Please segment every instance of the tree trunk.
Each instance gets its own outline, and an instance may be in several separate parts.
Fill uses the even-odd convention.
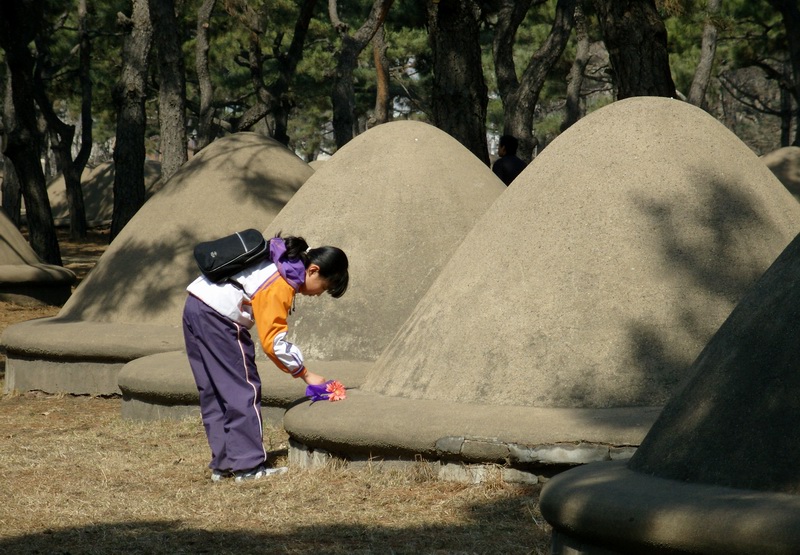
[[[354,35],[349,34],[347,25],[341,22],[338,17],[336,0],[329,0],[329,16],[334,27],[340,35],[342,46],[337,55],[337,63],[331,95],[333,110],[333,126],[336,145],[340,148],[355,136],[357,122],[355,114],[355,94],[353,80],[353,72],[357,65],[358,56],[371,40],[384,20],[394,0],[374,0],[371,11],[367,19]]]
[[[356,135],[355,100],[355,94],[353,82],[353,71],[357,63],[359,49],[350,36],[342,38],[342,47],[337,56],[337,65],[331,93],[333,112],[333,123],[334,137],[337,149],[342,147]]]
[[[518,157],[526,161],[530,161],[537,142],[533,135],[533,116],[540,92],[551,69],[559,60],[568,41],[574,22],[574,16],[577,0],[558,0],[554,22],[548,37],[539,49],[532,56],[517,86],[513,85],[516,79],[512,81],[509,74],[504,77],[506,93],[503,97],[504,109],[504,133],[515,136],[519,141]],[[501,48],[497,45],[494,50],[496,54],[495,66],[502,68],[505,75],[513,72],[513,57],[509,60],[503,52],[512,48]],[[508,25],[509,29],[504,32],[503,42],[512,40],[517,28],[525,14],[515,14]]]
[[[583,114],[581,106],[581,95],[584,73],[590,59],[590,44],[582,2],[579,0],[575,8],[574,20],[577,43],[575,58],[571,67],[567,86],[565,108],[565,117],[560,127],[562,133],[581,118]]]
[[[213,88],[210,75],[208,54],[209,50],[209,32],[210,18],[216,4],[216,0],[204,0],[198,10],[195,58],[195,65],[198,81],[200,101],[198,117],[198,126],[197,149],[202,149],[212,141],[214,135],[212,131],[214,113],[212,105],[213,95]]]
[[[770,0],[771,5],[782,14],[783,22],[785,29],[788,43],[789,59],[792,67],[793,87],[793,94],[798,110],[795,133],[794,146],[800,146],[800,7],[797,0]]]
[[[75,136],[75,126],[63,122],[56,113],[46,91],[45,73],[52,73],[52,68],[47,65],[50,58],[49,44],[50,35],[37,37],[36,43],[39,57],[35,74],[35,99],[45,121],[56,163],[65,181],[66,195],[70,218],[70,235],[74,239],[87,237],[87,229],[84,200],[81,185],[81,177],[89,157],[92,145],[92,131],[91,108],[92,88],[89,74],[90,44],[86,22],[86,0],[81,0],[78,7],[79,23],[79,78],[82,89],[81,118],[82,132],[81,146],[77,156],[73,159],[72,152]]]
[[[711,75],[716,52],[717,40],[717,29],[714,20],[719,12],[721,0],[708,0],[707,7],[707,11],[701,45],[701,50],[699,62],[694,74],[693,79],[687,99],[688,102],[701,108],[705,108],[705,96]]]
[[[81,177],[90,157],[93,143],[93,126],[92,111],[93,89],[90,67],[92,46],[88,23],[88,15],[87,0],[79,0],[78,12],[79,18],[80,61],[79,76],[82,94],[81,113],[81,147],[75,159],[73,172],[77,174],[77,178],[72,182],[78,185],[68,192],[70,199],[70,231],[73,239],[77,237],[83,238],[87,235],[84,199],[81,183]]]
[[[270,133],[274,138],[287,146],[289,142],[288,129],[288,118],[293,104],[288,94],[291,83],[296,73],[297,66],[302,58],[303,48],[315,5],[317,0],[304,0],[296,21],[292,41],[287,52],[281,52],[277,43],[273,48],[273,56],[278,62],[278,77],[271,85],[267,85],[263,73],[263,56],[261,50],[260,38],[263,32],[260,15],[245,3],[231,2],[225,6],[229,13],[239,18],[251,33],[248,55],[248,65],[257,100],[255,105],[248,109],[233,128],[237,131],[244,131],[249,129],[268,115],[270,116]]]
[[[3,155],[3,168],[4,172],[2,184],[2,208],[17,228],[21,227],[21,193],[18,179],[12,161]]]
[[[497,8],[495,28],[492,45],[493,60],[495,65],[495,72],[499,93],[502,101],[517,90],[519,83],[513,54],[516,34],[519,27],[532,5],[532,0],[500,0]],[[541,5],[544,0],[537,0],[536,5]]]
[[[635,96],[652,96],[675,97],[676,92],[670,71],[667,47],[667,34],[665,26],[657,11],[654,0],[592,0],[597,13],[603,37],[614,73],[614,79],[617,89],[617,98],[622,99]]]
[[[793,115],[792,96],[791,92],[784,87],[780,87],[780,114],[780,131],[781,135],[780,142],[781,147],[788,147],[791,143],[791,132],[793,120]]]
[[[117,122],[116,141],[113,155],[115,166],[114,195],[114,206],[110,236],[112,241],[141,207],[145,200],[144,174],[146,117],[145,105],[148,59],[152,37],[152,28],[149,15],[148,0],[133,0],[133,9],[131,18],[121,20],[127,32],[123,42],[122,71],[120,80],[115,88],[114,95],[117,108]]]
[[[388,122],[390,117],[389,74],[389,62],[386,53],[388,48],[385,41],[385,29],[382,25],[373,37],[373,60],[376,70],[376,97],[373,122],[373,125],[379,125]]]
[[[149,0],[154,42],[157,52],[159,92],[159,109],[161,164],[161,179],[165,183],[187,159],[185,70],[180,33],[173,0]]]
[[[71,239],[86,238],[88,232],[87,227],[85,206],[83,193],[81,183],[81,178],[85,165],[79,165],[76,163],[71,163],[63,172],[65,183],[70,220],[69,230]]]
[[[266,84],[263,72],[263,56],[261,42],[261,37],[264,33],[260,15],[248,6],[243,6],[243,10],[239,13],[250,32],[250,37],[248,53],[248,67],[256,98],[256,104],[250,107],[242,116],[236,126],[236,131],[247,131],[264,119],[278,102]]]
[[[65,184],[65,190],[70,218],[70,234],[73,239],[86,237],[87,229],[84,202],[81,185],[81,176],[85,163],[80,167],[73,161],[71,151],[75,134],[75,126],[66,124],[57,118],[49,101],[46,96],[42,85],[37,85],[37,103],[43,111],[49,112],[48,116],[52,148],[61,171]]]
[[[442,0],[429,2],[429,35],[433,56],[433,67],[432,112],[434,125],[451,135],[488,166],[490,162],[485,125],[488,100],[488,91],[483,75],[479,36],[479,9],[473,0]]]
[[[7,145],[4,153],[13,163],[25,201],[30,243],[33,249],[45,263],[62,265],[61,257],[42,169],[39,157],[41,140],[37,127],[37,120],[34,103],[34,87],[33,82],[34,60],[28,46],[38,33],[41,21],[29,14],[43,14],[43,2],[35,0],[14,2],[0,2],[0,46],[4,49],[11,78],[14,115],[13,121],[7,122]]]
[[[38,133],[42,140],[41,143],[40,157],[43,161],[44,169],[44,175],[45,183],[56,177],[62,170],[57,157],[55,155],[53,149],[52,142],[47,123],[41,112],[37,112],[37,123]],[[34,79],[34,91],[38,93],[35,77]],[[34,66],[36,72],[38,61]]]
[[[21,224],[21,206],[22,202],[19,182],[11,160],[1,154],[4,174],[2,185],[2,208],[18,229]],[[3,115],[0,121],[4,124],[0,130],[0,153],[4,152],[8,131],[14,118],[14,113],[12,96],[11,75],[6,64],[6,78],[4,82]]]
[[[288,126],[289,116],[294,104],[289,94],[290,87],[295,76],[298,64],[302,60],[305,41],[316,4],[316,0],[304,0],[296,21],[292,41],[287,52],[282,54],[276,51],[276,55],[280,62],[280,70],[278,79],[270,88],[272,94],[278,101],[273,110],[275,139],[288,146],[290,138],[288,134]]]

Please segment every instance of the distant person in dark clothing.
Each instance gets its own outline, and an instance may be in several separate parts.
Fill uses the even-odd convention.
[[[516,156],[518,145],[518,140],[514,137],[510,135],[502,135],[499,141],[498,155],[501,156],[493,163],[492,170],[507,186],[511,184],[516,177],[524,170],[527,164],[522,160]]]

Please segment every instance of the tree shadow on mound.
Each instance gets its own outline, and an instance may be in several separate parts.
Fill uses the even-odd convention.
[[[637,396],[646,405],[664,404],[685,382],[691,364],[728,315],[781,251],[765,254],[765,247],[776,243],[768,238],[781,236],[783,232],[776,224],[765,219],[763,210],[752,204],[756,196],[746,194],[750,186],[732,180],[724,181],[703,175],[702,170],[697,170],[696,190],[702,191],[702,201],[687,207],[680,198],[669,202],[641,198],[634,200],[657,231],[650,235],[659,238],[655,248],[664,265],[667,275],[663,278],[684,285],[683,297],[667,307],[658,307],[668,312],[668,330],[664,329],[665,322],[647,318],[634,319],[628,325],[633,364],[637,367],[640,377]]]
[[[85,320],[178,325],[185,295],[185,287],[199,274],[191,252],[197,243],[249,227],[264,230],[312,172],[306,165],[277,142],[235,139],[213,144],[182,167],[168,183],[145,204],[112,243],[58,316],[66,320]]]
[[[525,553],[544,554],[549,552],[549,531],[542,521],[536,521],[523,506],[533,503],[533,498],[516,498],[470,507],[470,523],[462,525],[428,525],[404,527],[340,523],[306,526],[281,526],[291,532],[271,533],[267,522],[261,530],[212,531],[189,526],[177,520],[107,523],[54,530],[49,530],[12,538],[0,539],[0,552],[18,555],[39,554],[56,555],[111,554],[121,553],[155,555],[192,554],[214,554],[319,553],[333,554],[370,553],[382,554],[395,553]],[[286,522],[295,519],[297,515],[286,515]],[[500,520],[498,513],[506,517]]]
[[[692,367],[693,377],[684,390],[669,402],[629,466],[633,470],[686,482],[703,483],[729,487],[800,494],[796,462],[800,456],[800,443],[796,431],[800,408],[800,362],[796,356],[797,331],[800,325],[800,235],[798,236],[743,299],[705,348]]]
[[[214,142],[182,166],[169,182],[163,183],[160,179],[160,164],[148,160],[145,164],[145,193],[148,201],[157,194],[161,197],[181,192],[196,182],[210,179],[216,186],[238,185],[236,193],[242,196],[242,201],[264,206],[282,206],[313,172],[303,170],[305,164],[284,146],[267,137],[247,138],[235,134]],[[97,167],[83,184],[84,203],[86,207],[88,221],[93,223],[110,222],[113,210],[115,168],[112,162]],[[59,204],[52,208],[64,218],[68,217],[67,208]],[[293,172],[298,174],[292,179]]]
[[[656,546],[669,545],[689,552],[772,553],[797,553],[800,481],[796,470],[800,447],[796,430],[800,406],[800,365],[796,356],[797,330],[800,324],[800,236],[796,236],[764,273],[750,284],[750,268],[733,257],[726,260],[732,267],[718,273],[731,284],[729,289],[707,282],[715,276],[697,263],[694,277],[721,296],[741,286],[742,290],[730,315],[717,327],[687,371],[687,384],[671,398],[627,465],[632,474],[602,474],[608,465],[568,476],[545,495],[545,512],[550,520],[582,540],[620,552],[659,552]],[[730,227],[731,236],[747,225],[762,225],[764,233],[775,232],[770,223],[754,218]]]
[[[92,271],[58,315],[60,319],[71,321],[87,321],[141,323],[180,324],[180,307],[185,299],[185,287],[199,273],[191,255],[194,245],[201,240],[198,231],[185,228],[166,239],[151,241],[129,238],[123,248],[106,253]]]
[[[312,169],[284,146],[276,141],[263,137],[256,139],[240,137],[235,134],[214,142],[181,167],[178,172],[153,195],[153,199],[184,194],[188,188],[204,182],[212,188],[233,187],[233,193],[243,204],[250,203],[266,208],[281,208],[313,173]]]
[[[109,161],[98,166],[89,173],[82,176],[82,190],[86,215],[87,223],[96,224],[110,223],[113,215],[114,195],[113,189],[115,177],[115,167],[113,162]],[[160,183],[160,163],[150,160],[145,160],[144,169],[145,191],[146,199],[153,195]],[[65,223],[69,221],[69,211],[62,177],[59,186],[59,194],[55,201],[51,193],[51,205],[54,218]],[[47,190],[50,194],[50,186]]]

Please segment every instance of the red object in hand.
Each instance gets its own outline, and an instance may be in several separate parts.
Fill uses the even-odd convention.
[[[329,394],[329,401],[335,401],[344,400],[346,397],[346,391],[344,385],[340,382],[336,380],[332,380],[326,385],[326,390]]]
[[[313,402],[325,400],[336,401],[346,399],[346,394],[344,385],[340,382],[335,380],[330,380],[322,384],[314,385],[308,385],[306,389],[306,396]]]

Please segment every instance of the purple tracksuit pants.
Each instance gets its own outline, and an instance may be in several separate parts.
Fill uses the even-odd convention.
[[[202,418],[212,455],[209,468],[224,471],[235,471],[252,469],[265,462],[267,457],[263,444],[263,432],[261,414],[261,382],[256,368],[254,345],[249,332],[245,327],[223,316],[194,296],[189,295],[185,304],[183,316],[183,329],[187,353],[199,394]]]

